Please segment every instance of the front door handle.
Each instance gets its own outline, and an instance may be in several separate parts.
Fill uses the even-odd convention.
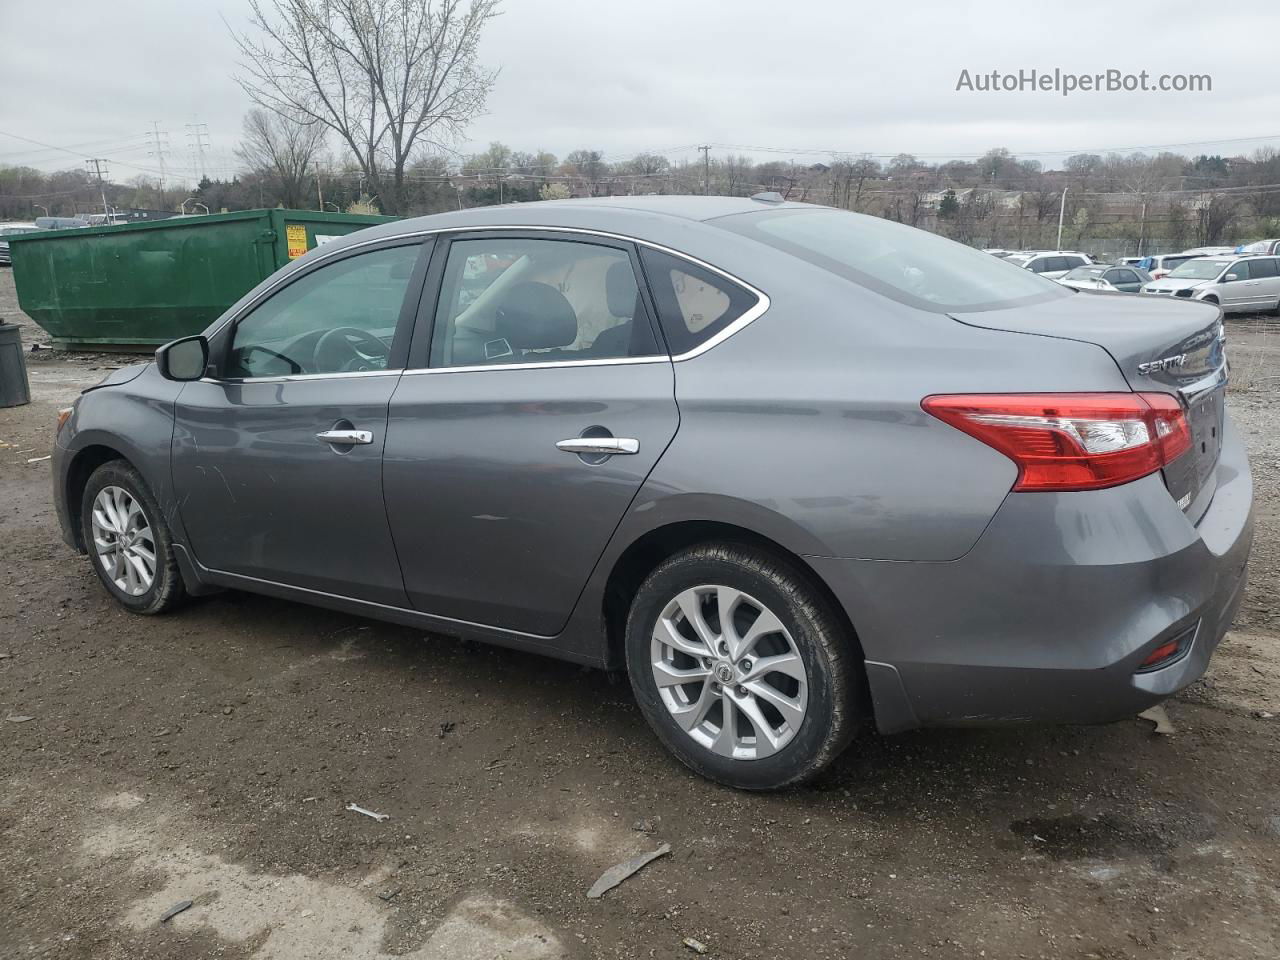
[[[639,440],[632,438],[604,437],[577,437],[556,442],[557,449],[569,453],[592,455],[630,455],[639,453]]]
[[[318,441],[330,444],[347,445],[365,445],[373,443],[373,434],[369,431],[349,429],[334,429],[321,432],[315,435]]]

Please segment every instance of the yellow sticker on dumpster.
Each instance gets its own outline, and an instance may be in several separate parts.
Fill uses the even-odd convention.
[[[304,255],[308,249],[307,235],[305,226],[294,224],[286,225],[286,236],[288,255],[289,259],[295,259]]]

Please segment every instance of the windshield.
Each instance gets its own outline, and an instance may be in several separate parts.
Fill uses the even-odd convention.
[[[1093,279],[1100,278],[1106,271],[1107,267],[1078,267],[1072,270],[1066,275],[1064,279]]]
[[[1017,266],[1014,258],[1000,260],[965,245],[893,221],[842,211],[821,208],[813,210],[794,209],[732,215],[712,220],[712,224],[759,241],[836,274],[901,303],[935,312],[989,310],[1071,296],[1069,289]]]
[[[1169,273],[1168,277],[1172,279],[1196,279],[1201,280],[1214,279],[1232,262],[1227,260],[1193,259],[1183,263]]]

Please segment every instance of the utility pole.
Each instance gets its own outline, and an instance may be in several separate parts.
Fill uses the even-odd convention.
[[[206,124],[195,122],[185,125],[192,159],[193,176],[198,174],[198,181],[206,180],[207,174],[205,162],[205,151],[210,148],[210,142]]]
[[[100,192],[103,209],[104,217],[110,220],[109,210],[105,194],[105,186],[104,175],[102,169],[102,165],[108,163],[108,160],[101,158],[92,158],[85,161],[87,167],[91,165],[95,173]]]
[[[710,183],[709,172],[709,155],[710,145],[705,145],[697,147],[704,155],[704,195],[709,195],[710,192],[709,187]]]
[[[164,205],[165,181],[165,158],[168,152],[168,133],[159,131],[158,126],[158,121],[151,121],[152,129],[147,135],[151,138],[151,149],[147,154],[156,158],[158,162],[159,174],[159,187],[161,204]]]
[[[1061,250],[1062,248],[1061,242],[1065,209],[1065,203],[1068,187],[1064,187],[1061,200],[1056,249]]]

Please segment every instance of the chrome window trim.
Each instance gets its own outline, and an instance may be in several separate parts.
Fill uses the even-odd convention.
[[[326,261],[339,258],[358,248],[444,234],[466,234],[480,232],[542,231],[590,236],[632,243],[665,253],[708,270],[741,287],[756,298],[757,303],[720,332],[692,349],[678,355],[664,355],[656,357],[570,360],[540,363],[404,369],[403,374],[410,375],[429,372],[477,372],[481,370],[519,369],[664,361],[683,362],[700,356],[735,334],[768,311],[771,301],[767,294],[739,277],[689,254],[652,241],[596,229],[533,224],[515,225],[507,224],[442,227],[361,241],[324,254],[316,260],[314,268],[318,269]],[[252,311],[278,287],[288,281],[290,277],[282,277],[262,290],[260,295],[240,311],[224,320],[204,335],[208,338],[214,336]],[[225,380],[212,382],[258,382],[335,376],[331,374],[305,374],[281,378],[246,378],[236,381]]]
[[[275,383],[311,380],[341,379],[371,377],[400,376],[406,371],[400,367],[389,370],[334,372],[284,375],[267,377],[241,378],[226,378],[218,379],[202,376],[198,382],[225,385],[238,385],[264,383]]]
[[[547,368],[628,365],[658,363],[671,363],[673,359],[665,354],[641,357],[598,358],[591,359],[550,361],[510,364],[489,364],[443,367],[410,368],[403,371],[404,376],[432,375],[510,370],[525,370]]]

